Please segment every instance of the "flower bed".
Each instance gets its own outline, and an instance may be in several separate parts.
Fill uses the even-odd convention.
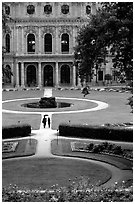
[[[18,144],[18,142],[14,142],[8,141],[10,142],[3,142],[2,145],[2,153],[9,152],[14,152],[15,151]]]
[[[110,144],[112,143],[105,142],[98,144],[91,143],[87,144],[89,143],[77,142],[71,142],[71,145],[72,151],[81,151],[93,153],[106,154],[114,155],[123,157],[129,159],[133,159],[133,150],[129,149],[122,149],[120,145]]]
[[[123,180],[121,185],[118,186],[116,181],[115,185],[110,188],[98,188],[94,186],[89,186],[89,184],[87,180],[81,180],[80,182],[76,182],[70,183],[70,184],[67,188],[57,186],[57,185],[52,187],[52,189],[47,189],[45,190],[40,188],[35,190],[23,189],[19,188],[16,186],[10,186],[7,188],[3,188],[2,193],[2,201],[5,202],[132,202],[133,200],[133,187],[131,184],[128,188]]]
[[[30,156],[34,155],[36,151],[37,141],[38,140],[33,139],[29,138],[31,139],[25,139],[10,141],[3,141],[2,144],[2,159],[6,159],[18,157]],[[11,145],[12,144],[14,145]],[[10,148],[11,147],[13,148]]]

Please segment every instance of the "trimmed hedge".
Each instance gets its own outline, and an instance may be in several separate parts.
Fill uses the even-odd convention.
[[[16,124],[18,125],[3,126],[2,129],[2,139],[13,138],[19,137],[23,137],[27,136],[31,134],[31,126],[28,124]]]
[[[94,125],[81,125],[71,124],[63,123],[59,125],[59,132],[60,136],[68,136],[84,138],[96,139],[107,140],[125,141],[126,142],[133,142],[133,129],[129,128],[119,127],[109,127]]]

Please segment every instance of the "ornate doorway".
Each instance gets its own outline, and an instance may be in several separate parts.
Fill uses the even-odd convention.
[[[44,86],[53,86],[53,67],[50,65],[46,65],[44,68]]]

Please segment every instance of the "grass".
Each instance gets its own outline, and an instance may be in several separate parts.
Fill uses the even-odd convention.
[[[78,124],[95,124],[100,125],[106,123],[118,123],[129,122],[133,121],[133,114],[129,112],[131,112],[130,106],[126,105],[128,101],[128,97],[132,95],[129,93],[107,92],[105,92],[91,91],[89,95],[86,96],[87,99],[89,99],[101,101],[105,102],[109,104],[108,108],[103,110],[92,112],[81,113],[61,114],[53,114],[52,119],[53,120],[52,124],[52,128],[54,129],[58,129],[59,124],[63,122],[67,122],[70,120],[71,123]],[[34,115],[34,112],[32,115],[16,114],[3,113],[2,116],[2,121],[3,125],[8,125],[15,124],[19,121],[24,122],[24,121],[29,122],[33,129],[39,129],[40,125],[41,116],[39,115]],[[3,92],[2,94],[3,100],[9,99],[24,98],[39,98],[43,96],[43,89],[42,91],[40,90],[36,91],[32,90],[33,91],[15,91]],[[66,90],[62,91],[58,90],[53,90],[53,96],[61,97],[74,98],[84,98],[80,90],[70,90],[72,91]],[[84,103],[80,102],[80,103],[76,102],[75,106],[73,108],[77,110],[79,106],[83,109],[90,108],[94,106],[95,106],[95,104],[89,103],[89,104],[85,102]],[[20,108],[20,102],[13,103],[5,104],[4,103],[4,108],[5,106],[11,109],[14,107],[16,109]],[[68,110],[70,109],[69,107]]]
[[[83,152],[77,151],[72,151],[71,148],[71,142],[76,141],[71,139],[71,140],[60,139],[57,141],[58,140],[53,140],[51,144],[51,146],[52,154],[62,156],[78,157],[83,158],[91,159],[100,161],[105,162],[123,170],[125,169],[128,170],[132,170],[133,164],[132,165],[132,161],[129,160],[124,158],[113,156],[100,154],[90,153]]]
[[[30,189],[34,189],[38,187],[42,187],[44,189],[48,188],[55,184],[57,184],[60,186],[65,186],[69,185],[70,181],[79,180],[83,177],[88,179],[89,180],[91,184],[95,185],[97,183],[103,183],[110,179],[111,175],[110,171],[105,168],[98,165],[90,162],[77,160],[67,159],[48,158],[40,159],[41,158],[35,159],[28,159],[30,160],[24,159],[19,160],[14,160],[4,161],[2,171],[3,169],[3,187],[6,187],[10,185],[8,184],[15,184],[20,187],[26,187]]]
[[[14,157],[29,156],[34,155],[36,150],[37,140],[33,139],[24,139],[20,140],[14,140],[15,143],[15,141],[19,142],[17,147],[16,148],[15,152],[5,153],[7,152],[3,153],[2,154],[2,159],[12,158]],[[8,142],[8,140],[5,141]]]

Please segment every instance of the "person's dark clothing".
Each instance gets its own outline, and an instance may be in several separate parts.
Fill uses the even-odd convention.
[[[50,118],[48,116],[48,125],[50,129]]]
[[[42,121],[42,122],[44,126],[45,129],[46,125],[46,118],[44,117]]]
[[[84,94],[84,98],[87,94],[89,94],[88,88],[86,86],[82,91],[82,93]]]

